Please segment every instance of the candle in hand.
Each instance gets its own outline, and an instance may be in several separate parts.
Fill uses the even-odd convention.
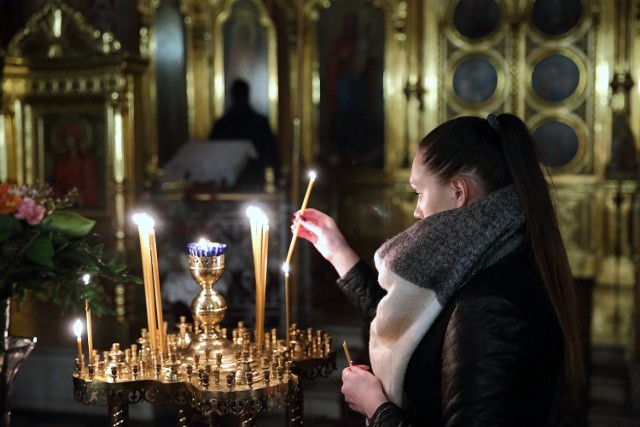
[[[346,341],[347,340],[343,341],[343,347],[347,360],[348,364],[351,365],[352,363],[352,359],[347,345]]]
[[[82,350],[81,337],[83,329],[83,327],[82,323],[80,319],[78,319],[74,322],[73,327],[73,331],[76,336],[77,340],[78,354],[79,362],[82,363],[83,355]]]
[[[314,171],[310,171],[309,174],[310,181],[309,182],[302,205],[299,211],[299,215],[303,215],[307,205],[310,195],[312,188],[316,178],[316,174]],[[300,222],[297,222],[292,238],[285,263],[289,264],[292,256],[295,244],[299,230],[300,226]]]
[[[91,310],[89,304],[88,299],[85,299],[86,320],[87,328],[88,349],[89,357],[89,364],[92,365],[94,364],[93,355],[92,329]],[[90,282],[90,274],[83,274],[83,281],[86,287]]]

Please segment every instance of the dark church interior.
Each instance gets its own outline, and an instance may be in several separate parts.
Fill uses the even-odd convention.
[[[220,369],[211,376],[212,401],[170,391],[188,372],[167,359],[161,373],[168,388],[147,385],[124,396],[113,392],[121,365],[115,364],[93,380],[78,365],[73,320],[87,316],[84,307],[62,310],[34,294],[10,304],[10,336],[38,338],[31,351],[3,384],[5,425],[14,427],[303,425],[314,427],[365,426],[365,418],[350,410],[340,392],[342,371],[347,365],[342,343],[347,341],[354,360],[367,361],[368,327],[335,284],[339,276],[306,239],[292,240],[292,215],[304,205],[330,213],[360,257],[372,265],[374,252],[382,243],[414,223],[415,194],[408,185],[412,159],[420,140],[440,123],[459,116],[512,113],[522,118],[533,134],[540,161],[550,184],[575,286],[587,371],[585,394],[580,408],[555,407],[553,426],[640,427],[640,301],[638,255],[640,240],[639,156],[640,114],[640,0],[0,0],[0,185],[46,183],[59,195],[75,190],[73,211],[96,222],[93,230],[107,257],[115,257],[140,283],[100,284],[111,312],[92,316],[93,347],[106,359],[145,338],[163,340],[160,329],[141,339],[141,330],[157,320],[175,339],[165,346],[184,346],[186,323],[205,319],[195,298],[204,286],[194,279],[188,245],[203,238],[224,244],[224,272],[213,281],[226,311],[216,322],[228,336],[262,325],[273,345],[292,324],[303,332],[290,338],[307,346],[299,378],[281,364],[281,378],[272,378],[272,388],[236,375],[237,391],[248,389],[238,408],[224,399],[235,395]],[[156,221],[151,262],[141,255],[142,231],[131,219],[134,213],[145,212]],[[248,206],[259,206],[270,220],[260,231],[246,216]],[[85,333],[77,344],[90,357]],[[195,407],[209,416],[190,419]],[[136,380],[119,382],[133,391]]]

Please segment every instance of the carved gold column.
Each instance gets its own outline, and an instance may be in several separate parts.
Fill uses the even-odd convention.
[[[640,198],[636,198],[633,209],[634,215],[634,219],[633,223],[635,232],[634,234],[635,238],[634,242],[636,251],[634,258],[636,263],[636,280],[634,296],[635,317],[634,320],[634,350],[632,356],[636,362],[640,361],[640,312],[638,308],[640,308],[640,266],[638,266],[639,255],[637,252],[640,247],[640,233],[636,230],[640,230]],[[640,81],[640,15],[640,5],[637,0],[630,1],[629,13],[630,17],[629,26],[629,32],[628,59],[630,63],[630,71],[635,82]],[[636,84],[631,91],[629,103],[630,109],[629,117],[637,117],[640,110],[640,85]],[[632,120],[630,124],[634,135],[640,135],[640,124],[638,120]],[[636,138],[636,144],[637,150],[640,145]]]
[[[2,84],[0,84],[0,182],[6,182],[8,176],[9,156],[7,140],[8,133],[7,132],[7,116],[10,115],[2,101],[3,97],[2,98],[3,91]],[[3,46],[0,46],[0,83],[2,80],[4,64],[5,50]]]
[[[438,113],[439,92],[438,77],[438,64],[441,59],[442,53],[439,48],[438,37],[438,29],[440,24],[444,19],[446,9],[445,2],[441,2],[436,0],[426,0],[426,5],[422,8],[423,12],[420,25],[424,26],[421,41],[421,49],[423,53],[424,62],[423,67],[424,97],[423,112],[423,119],[425,127],[424,132],[428,131],[434,128],[439,124]]]
[[[509,96],[509,100],[505,109],[514,114],[524,118],[525,106],[525,81],[524,76],[526,71],[525,54],[523,47],[525,41],[525,23],[526,17],[525,13],[527,4],[526,0],[516,0],[514,1],[505,3],[507,12],[507,18],[510,28],[508,54],[508,63],[509,69],[507,73],[509,77],[511,90]]]
[[[406,83],[404,87],[404,93],[406,98],[405,131],[405,140],[404,149],[400,152],[389,153],[387,164],[389,168],[410,168],[416,146],[423,136],[424,130],[423,116],[424,106],[424,85],[423,81],[424,59],[423,34],[424,24],[422,20],[424,13],[424,2],[415,0],[409,2],[400,9],[399,18],[406,18],[406,52],[407,62]]]
[[[114,214],[112,222],[118,252],[122,254],[126,253],[126,247],[125,242],[127,215],[126,209],[127,205],[126,195],[131,192],[127,190],[127,184],[132,182],[130,175],[133,171],[130,164],[128,168],[125,160],[130,158],[131,154],[127,152],[127,147],[131,147],[131,136],[127,134],[124,123],[129,111],[126,100],[127,94],[115,92],[107,104],[107,128],[113,142],[112,151],[108,155],[112,156],[114,162],[111,179],[113,183],[113,192]],[[116,314],[120,320],[123,320],[126,313],[126,291],[123,284],[117,284],[115,290],[115,298],[114,298]]]
[[[634,59],[634,44],[638,34],[638,6],[636,1],[618,0],[615,6],[615,28],[614,71],[610,84],[611,90],[612,130],[609,162],[609,166],[616,163],[616,146],[626,142],[633,147],[635,151],[625,153],[626,157],[635,155],[635,159],[631,159],[633,169],[619,170],[610,167],[605,170],[611,185],[616,187],[615,197],[610,197],[605,207],[616,223],[609,226],[615,234],[607,261],[610,293],[615,300],[610,304],[613,308],[612,319],[613,333],[624,344],[632,358],[636,361],[640,359],[640,333],[638,326],[640,319],[637,309],[640,303],[640,299],[637,245],[640,241],[638,237],[638,228],[640,213],[638,209],[638,128],[637,121],[632,114],[632,94],[636,83],[632,74],[632,66]]]
[[[386,32],[385,45],[384,76],[394,76],[390,78],[383,77],[383,87],[385,127],[385,149],[384,172],[391,173],[403,167],[407,158],[413,155],[412,151],[418,141],[410,141],[420,132],[417,127],[421,121],[419,117],[420,102],[423,90],[420,80],[420,69],[422,61],[422,53],[419,45],[420,33],[416,28],[419,24],[420,8],[419,2],[409,2],[403,1],[372,2],[384,11],[390,29]],[[408,12],[410,5],[413,12],[419,14],[412,17],[412,27],[408,34],[407,28],[409,16]],[[416,55],[411,66],[408,57]],[[419,123],[412,123],[410,132],[408,120],[412,120]],[[407,119],[408,110],[412,111],[411,118]],[[411,37],[411,46],[408,46],[408,36]],[[409,91],[405,95],[405,87]]]
[[[18,72],[25,67],[9,65],[5,64],[3,68],[3,76],[2,85],[3,87],[0,126],[0,163],[0,180],[20,183],[24,183],[23,152],[17,148],[23,146],[23,136],[22,127],[16,124],[22,122],[22,104],[18,97],[24,94],[24,83],[13,77],[7,78],[7,73]]]
[[[630,70],[630,28],[634,18],[631,12],[631,2],[624,0],[617,0],[611,21],[615,30],[612,54],[613,72],[610,78],[610,108],[608,116],[611,122],[608,144],[603,144],[596,158],[604,179],[601,185],[602,197],[603,236],[600,260],[594,293],[593,336],[595,342],[624,346],[629,352],[635,351],[634,300],[637,296],[636,263],[637,254],[634,247],[637,231],[633,228],[638,214],[633,209],[637,204],[638,182],[637,138],[632,132],[629,103],[630,93],[634,85]],[[629,145],[633,153],[624,148],[625,143]]]
[[[3,102],[0,108],[0,181],[5,182],[14,179],[16,173],[15,168],[16,161],[15,154],[15,145],[10,137],[11,135],[15,134],[15,114],[11,104],[8,105]]]
[[[143,141],[145,141],[148,157],[146,170],[150,176],[155,175],[158,167],[157,111],[156,84],[156,66],[155,55],[157,47],[155,36],[155,19],[156,11],[160,4],[160,0],[137,0],[137,10],[139,14],[141,23],[139,31],[139,48],[140,56],[148,61],[148,65],[141,79],[141,90],[142,96],[141,101],[142,111],[137,112],[146,118],[145,123],[146,123]]]
[[[201,139],[207,138],[213,119],[222,114],[222,111],[216,111],[213,99],[215,93],[224,93],[224,82],[221,75],[214,75],[212,61],[214,56],[211,30],[213,17],[219,12],[222,1],[214,0],[207,2],[196,0],[180,0],[180,6],[184,19],[186,32],[185,36],[186,50],[188,121],[190,138]]]
[[[303,111],[305,92],[304,78],[305,72],[305,42],[307,38],[305,33],[307,29],[305,11],[305,0],[297,0],[295,12],[295,24],[292,32],[294,36],[290,38],[296,42],[291,44],[292,59],[291,64],[295,64],[295,70],[291,70],[295,77],[295,86],[289,88],[292,95],[292,124],[291,161],[290,190],[291,202],[292,206],[299,206],[301,167],[301,157],[305,160],[305,164],[309,164],[312,157],[308,149],[303,157],[301,151],[303,132]],[[297,276],[295,273],[292,282],[294,290],[293,300],[297,302]],[[304,120],[307,129],[311,129],[306,120]]]

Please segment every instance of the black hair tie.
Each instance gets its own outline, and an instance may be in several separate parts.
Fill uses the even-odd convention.
[[[489,125],[495,132],[500,133],[501,131],[501,127],[496,115],[492,113],[487,116],[487,121]]]

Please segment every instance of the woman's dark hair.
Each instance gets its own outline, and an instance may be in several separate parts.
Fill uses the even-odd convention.
[[[437,127],[421,141],[418,150],[427,169],[435,174],[442,183],[447,182],[457,175],[467,173],[477,177],[483,190],[488,193],[514,182],[522,205],[526,221],[526,234],[537,266],[563,331],[565,347],[565,376],[576,400],[584,382],[583,349],[576,308],[576,300],[573,281],[567,255],[560,232],[557,218],[545,176],[540,166],[531,134],[522,120],[511,114],[501,114],[497,116],[490,115],[488,120],[477,117],[466,116],[450,120]]]

